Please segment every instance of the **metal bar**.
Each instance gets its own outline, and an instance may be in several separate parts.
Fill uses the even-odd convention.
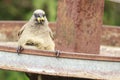
[[[107,25],[103,25],[102,30],[101,43],[101,44],[106,45],[116,46],[120,47],[120,26],[113,26]]]
[[[0,51],[0,69],[14,70],[17,71],[29,72],[33,73],[49,75],[60,76],[72,77],[85,78],[95,79],[114,80],[120,80],[120,62],[98,61],[94,60],[86,60],[76,59],[60,58],[52,57],[42,56],[34,55],[20,54],[20,55],[12,53],[13,52],[8,52]],[[29,50],[24,50],[27,51]],[[36,53],[35,50],[34,52]],[[40,51],[39,53],[41,54]],[[65,54],[64,52],[63,54]],[[30,54],[30,51],[29,52]],[[46,55],[46,52],[45,53]]]
[[[25,21],[0,21],[0,34],[1,34],[5,35],[7,39],[4,41],[17,41],[17,33],[18,31],[22,26],[23,25],[27,22]],[[120,26],[113,26],[107,25],[103,25],[102,28],[102,37],[101,38],[102,44],[116,46],[120,46]],[[55,34],[55,36],[57,36],[55,32],[56,30],[56,23],[50,22],[50,24],[49,24],[51,28]],[[57,46],[62,46],[58,43],[56,43]],[[66,48],[67,51],[71,51],[70,50]],[[63,48],[65,48],[64,46]],[[56,37],[55,38],[56,40]]]
[[[2,36],[4,37],[0,38],[0,41],[17,41],[17,33],[20,29],[26,22],[27,21],[0,21],[0,35],[4,35]],[[118,46],[119,48],[120,44],[120,26],[112,26],[108,25],[104,25],[103,24],[102,29],[101,44],[105,45],[114,46]],[[50,26],[55,35],[55,36],[56,45],[59,47],[61,47],[60,43],[57,43],[57,39],[58,40],[56,37],[58,36],[56,33],[56,23],[54,22],[50,22],[49,26]],[[72,46],[68,49],[67,47],[62,47],[67,51],[74,51],[73,47],[71,47],[75,45],[70,45]],[[2,38],[5,37],[5,39]],[[68,45],[63,45],[66,46]],[[61,34],[60,32],[59,34]]]
[[[60,54],[59,58],[69,58],[80,59],[95,60],[110,61],[120,61],[120,56],[119,52],[120,54],[120,49],[118,48],[117,50],[113,50],[115,49],[113,48],[108,49],[110,48],[106,49],[108,48],[102,48],[101,50],[105,51],[100,53],[102,54],[88,54],[82,53],[68,52],[60,51],[61,54]],[[43,56],[47,56],[56,57],[55,53],[57,52],[53,51],[43,51],[39,50],[34,47],[30,46],[24,48],[26,49],[21,53],[23,54],[38,55]],[[7,43],[2,43],[4,42],[0,43],[0,51],[4,51],[9,52],[16,53],[17,45],[17,43],[12,43],[14,42],[10,43],[9,42]],[[107,50],[109,51],[106,51]],[[113,53],[110,53],[111,52]]]
[[[100,44],[101,29],[102,25],[102,18],[104,6],[104,0],[58,0],[58,6],[57,23],[57,27],[58,29],[56,30],[57,34],[57,39],[56,43],[60,43],[58,44],[62,46],[57,46],[58,49],[62,50],[67,51],[66,48],[69,48],[69,50],[77,52],[81,52],[90,54],[96,53],[94,54],[99,54]]]

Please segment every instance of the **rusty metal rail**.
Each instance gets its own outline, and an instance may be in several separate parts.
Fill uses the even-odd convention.
[[[118,61],[119,63],[120,59],[120,48],[117,49],[112,47],[105,47],[101,46],[101,51],[100,52],[102,53],[98,54],[90,54],[82,53],[68,52],[60,51],[61,55],[60,53],[59,59],[60,57],[65,58],[69,58],[80,59],[95,60],[110,61],[116,61],[117,62]],[[43,56],[47,56],[56,57],[55,53],[57,52],[53,51],[44,51],[38,50],[34,47],[30,46],[29,47],[25,47],[27,48],[21,53],[26,54],[36,55]],[[4,42],[0,43],[0,51],[4,51],[9,52],[16,53],[17,43],[15,42]],[[12,45],[14,46],[11,46]]]
[[[102,28],[101,43],[101,45],[118,46],[120,46],[120,26],[113,26],[107,25],[103,25]],[[2,34],[6,36],[6,39],[3,41],[17,41],[17,34],[16,34],[21,27],[27,22],[25,21],[0,21],[0,34]],[[50,24],[49,25],[57,37],[56,32],[56,23],[54,22],[50,22]],[[58,43],[55,44],[58,45]],[[66,50],[70,51],[67,49],[66,49]],[[0,41],[2,41],[1,39]]]
[[[27,72],[42,74],[60,76],[84,78],[99,79],[119,80],[120,78],[120,53],[119,55],[120,48],[116,49],[115,47],[115,49],[111,47],[105,47],[105,46],[101,48],[102,51],[101,50],[101,54],[89,54],[81,53],[69,52],[65,52],[61,51],[61,54],[59,58],[56,58],[55,56],[55,52],[53,51],[42,51],[38,50],[33,47],[26,47],[24,51],[19,55],[16,52],[16,47],[17,43],[13,42],[7,42],[9,43],[4,42],[6,43],[0,43],[0,69],[4,69],[11,70]],[[112,51],[116,51],[116,55],[114,55],[110,53]],[[110,55],[104,52],[109,52]],[[103,55],[102,52],[105,53]],[[107,48],[107,51],[106,50]]]

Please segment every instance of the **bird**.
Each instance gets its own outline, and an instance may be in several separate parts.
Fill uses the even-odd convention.
[[[48,25],[48,21],[47,19],[44,11],[40,9],[38,9],[34,11],[32,16],[28,22],[22,27],[18,33],[19,40],[18,41],[17,53],[19,54],[23,51],[25,46],[33,46],[38,49],[41,50],[48,50],[55,51],[55,45],[54,40],[54,36],[52,31]],[[42,80],[37,78],[39,77],[40,79],[40,75],[31,73],[26,73],[26,74],[30,79],[31,80]],[[55,52],[59,53],[59,51],[57,51]]]
[[[32,16],[28,22],[22,27],[18,33],[19,40],[18,41],[18,48],[17,50],[18,54],[21,53],[25,46],[30,46],[28,45],[34,46],[39,49],[42,50],[49,50],[54,51],[55,49],[55,44],[53,40],[54,38],[52,30],[50,29],[48,25],[48,21],[45,15],[45,12],[43,10],[39,9],[38,9],[34,11]]]

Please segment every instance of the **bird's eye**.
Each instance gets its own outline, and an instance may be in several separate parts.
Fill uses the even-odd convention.
[[[39,15],[35,14],[33,15],[36,17]]]

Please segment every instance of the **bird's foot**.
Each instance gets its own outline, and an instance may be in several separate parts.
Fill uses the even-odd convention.
[[[60,50],[56,50],[55,53],[56,57],[59,57],[60,55]]]
[[[21,46],[18,46],[17,51],[18,55],[25,49]]]

